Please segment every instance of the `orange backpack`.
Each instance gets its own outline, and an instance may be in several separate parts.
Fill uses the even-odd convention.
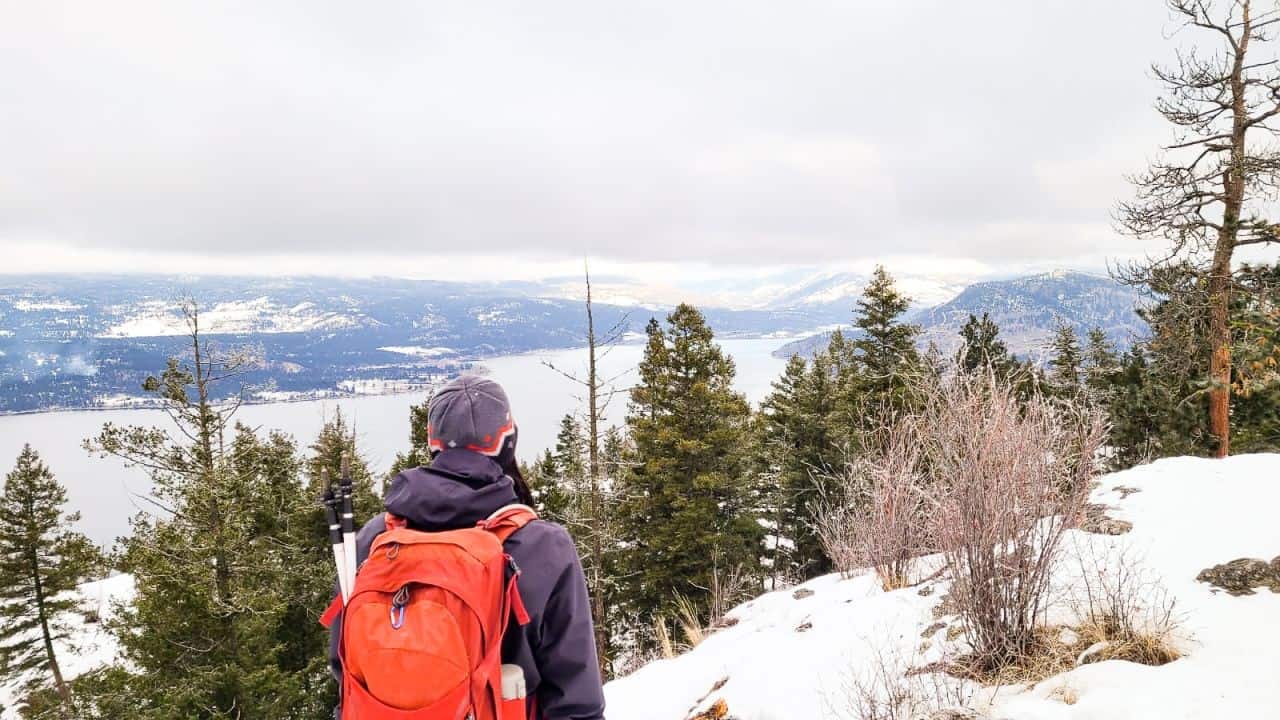
[[[471,528],[440,532],[423,532],[409,529],[403,519],[387,514],[387,531],[377,537],[357,575],[349,602],[344,611],[339,653],[343,668],[343,720],[524,720],[527,716],[522,673],[514,682],[510,675],[518,666],[502,666],[500,645],[512,614],[521,626],[530,621],[517,589],[518,568],[502,548],[506,538],[537,517],[533,510],[523,505],[509,505]],[[508,687],[504,701],[504,671]]]

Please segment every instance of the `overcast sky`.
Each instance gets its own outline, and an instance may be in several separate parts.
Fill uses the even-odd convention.
[[[605,2],[585,0],[426,2],[237,2],[0,0],[0,261],[8,271],[159,270],[532,278],[577,268],[585,254],[609,269],[671,278],[759,274],[764,267],[863,266],[891,257],[901,268],[933,267],[982,275],[1050,265],[1095,269],[1136,247],[1113,233],[1109,211],[1128,191],[1122,175],[1139,169],[1167,134],[1151,107],[1157,89],[1146,67],[1180,42],[1160,0],[848,0]]]

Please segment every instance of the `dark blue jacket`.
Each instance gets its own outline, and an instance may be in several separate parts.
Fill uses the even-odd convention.
[[[575,545],[566,530],[558,525],[539,520],[514,533],[505,544],[505,549],[522,571],[517,584],[532,621],[524,627],[511,627],[503,641],[503,662],[519,664],[524,670],[529,697],[535,698],[539,718],[546,720],[603,720],[604,704],[587,589]],[[386,509],[424,532],[471,527],[505,505],[518,502],[513,483],[492,459],[460,448],[440,453],[429,467],[409,469],[395,476],[385,497]],[[386,529],[383,516],[377,516],[364,526],[357,535],[357,557],[363,563],[375,537]],[[331,626],[329,662],[341,685],[341,664],[336,653],[342,616]]]

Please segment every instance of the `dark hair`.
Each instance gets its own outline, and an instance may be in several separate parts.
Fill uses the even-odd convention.
[[[534,507],[534,500],[530,489],[527,482],[520,471],[519,464],[513,460],[503,470],[506,475],[512,479],[515,492],[520,503],[524,504],[530,507]]]

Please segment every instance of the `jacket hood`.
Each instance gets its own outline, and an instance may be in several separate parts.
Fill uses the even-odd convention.
[[[388,511],[407,520],[413,526],[429,532],[471,527],[504,506],[518,502],[513,482],[493,459],[472,451],[452,449],[437,454],[430,466],[405,470],[394,478],[386,494],[385,506]]]

